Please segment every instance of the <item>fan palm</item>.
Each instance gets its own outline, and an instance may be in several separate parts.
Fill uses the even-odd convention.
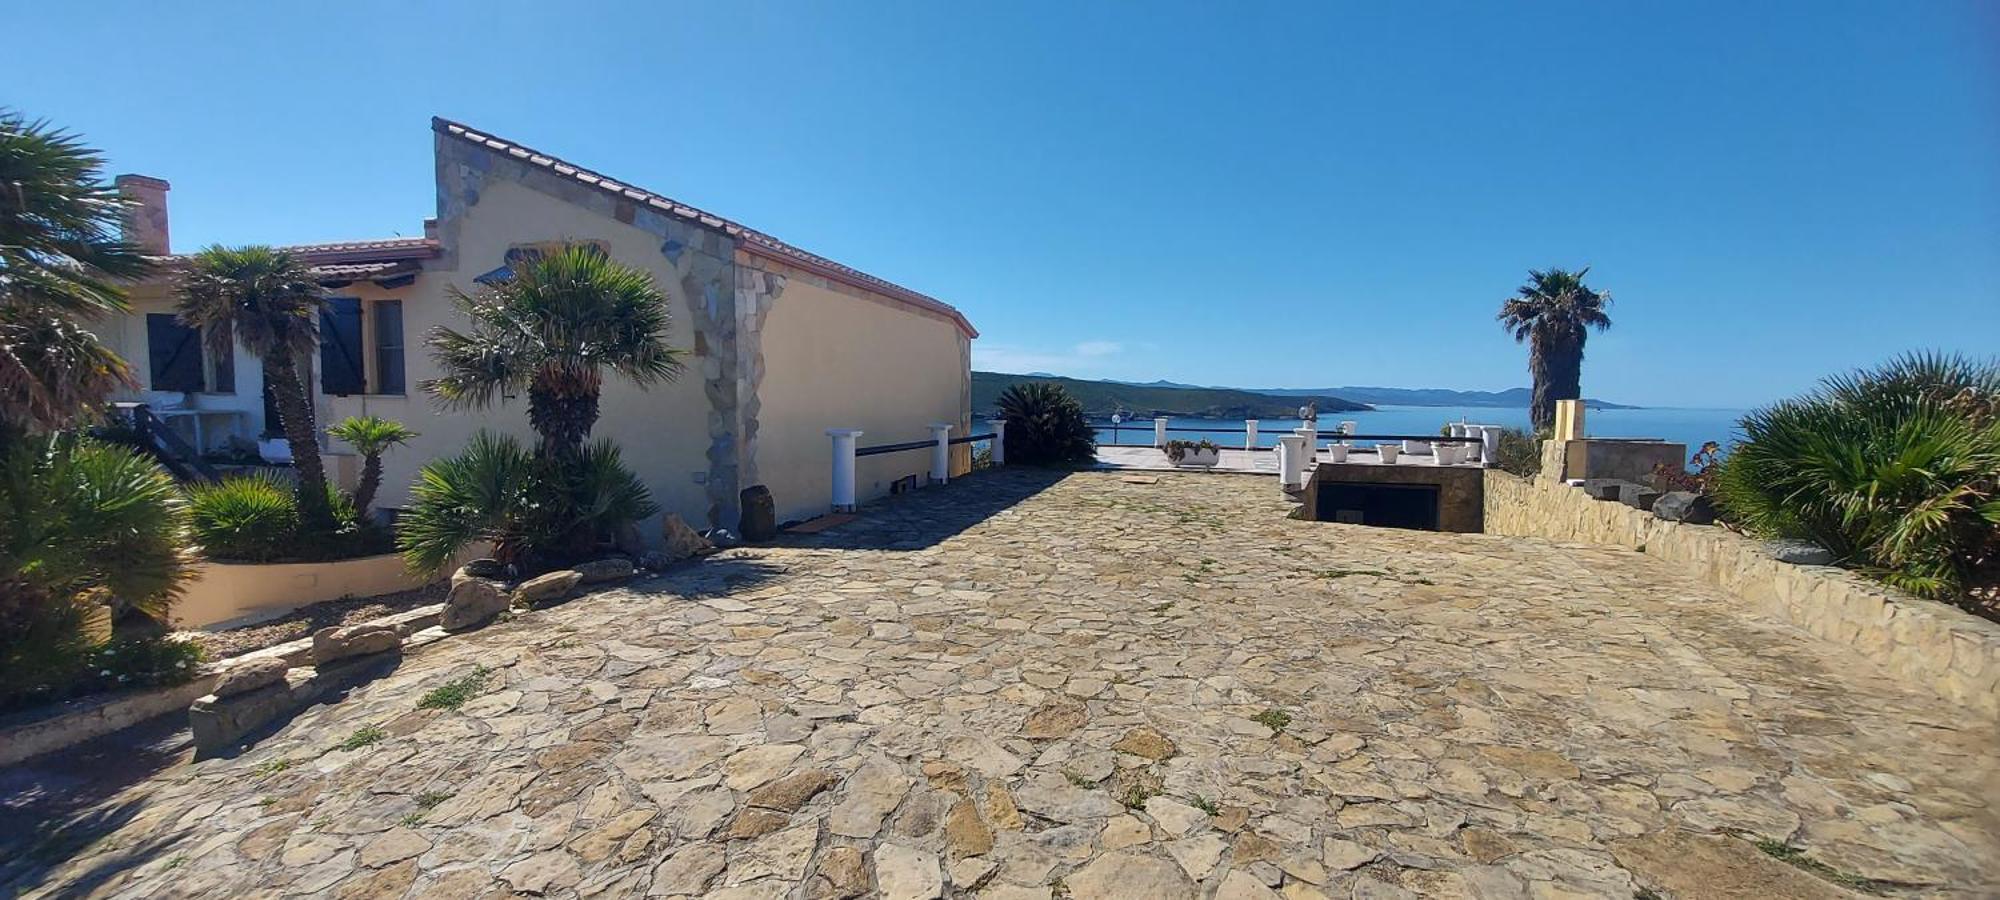
[[[0,109],[0,444],[28,429],[55,429],[90,407],[100,404],[114,389],[134,383],[129,368],[83,326],[93,318],[129,309],[118,282],[145,274],[150,264],[136,247],[119,239],[120,219],[128,204],[102,182],[103,159],[75,135]]]
[[[1590,269],[1586,268],[1573,272],[1561,269],[1531,270],[1528,281],[1517,289],[1517,295],[1504,301],[1497,319],[1517,340],[1530,344],[1530,369],[1534,380],[1530,419],[1537,430],[1553,425],[1556,400],[1577,399],[1581,397],[1580,374],[1589,329],[1604,330],[1612,324],[1606,312],[1611,302],[1611,295],[1590,289],[1583,281]]]
[[[297,490],[301,519],[309,530],[328,531],[335,527],[318,442],[309,386],[300,376],[299,360],[310,358],[318,343],[316,328],[324,301],[319,283],[304,263],[287,252],[265,246],[225,247],[212,245],[195,256],[182,279],[178,311],[182,321],[207,333],[212,353],[233,353],[232,341],[239,341],[260,359],[264,380],[271,394],[300,479]]]
[[[186,509],[180,490],[157,464],[128,450],[68,435],[37,435],[20,439],[0,459],[0,706],[12,695],[48,689],[72,676],[90,642],[84,625],[99,606],[135,610],[161,620],[192,575],[186,537]]]
[[[1082,405],[1059,385],[1043,382],[1029,382],[1011,385],[998,397],[997,404],[1004,421],[1005,458],[1009,461],[1035,465],[1065,465],[1090,463],[1095,457],[1095,434],[1086,417]]]
[[[382,479],[382,454],[391,448],[405,444],[419,433],[398,422],[371,415],[349,417],[329,430],[329,435],[350,445],[364,457],[363,469],[353,495],[353,503],[357,516],[363,521],[367,521],[369,511]]]
[[[454,290],[454,301],[472,323],[466,331],[440,326],[426,340],[443,374],[424,386],[448,408],[484,408],[503,395],[527,392],[530,424],[541,439],[539,454],[553,459],[578,456],[599,414],[599,398],[606,369],[645,387],[674,379],[682,370],[680,353],[666,343],[672,322],[666,298],[646,271],[618,264],[590,245],[570,245],[520,265],[510,280],[468,294]]]

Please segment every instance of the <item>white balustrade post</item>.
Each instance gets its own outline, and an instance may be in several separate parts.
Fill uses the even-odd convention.
[[[1167,440],[1166,436],[1169,417],[1156,417],[1154,420],[1155,431],[1154,438],[1154,446],[1157,448],[1164,448],[1166,444]]]
[[[1315,425],[1309,424],[1298,427],[1294,432],[1303,439],[1303,447],[1304,455],[1301,463],[1301,467],[1310,466],[1315,459],[1318,451],[1317,440],[1317,429]]]
[[[864,432],[857,429],[827,429],[826,434],[832,438],[832,496],[831,503],[833,512],[852,512],[856,509],[855,483],[857,438]]]
[[[994,436],[991,441],[990,459],[993,466],[1005,465],[1004,440],[1006,423],[1006,419],[996,419],[987,420]]]
[[[1279,461],[1281,490],[1289,491],[1301,487],[1303,482],[1303,473],[1307,456],[1305,438],[1296,433],[1279,437]]]
[[[933,484],[944,484],[948,482],[950,465],[950,431],[953,426],[948,423],[933,423],[929,426],[935,443],[932,455],[931,480]]]
[[[1255,419],[1248,419],[1246,422],[1246,429],[1245,450],[1253,450],[1257,448],[1259,440],[1259,420]]]
[[[1488,467],[1495,467],[1499,465],[1499,443],[1502,429],[1499,425],[1471,426],[1477,428],[1481,441],[1481,465]]]

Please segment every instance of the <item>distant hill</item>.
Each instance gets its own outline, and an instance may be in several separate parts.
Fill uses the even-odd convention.
[[[1525,387],[1496,391],[1462,391],[1442,389],[1414,389],[1364,386],[1348,386],[1335,388],[1311,389],[1278,389],[1258,390],[1257,393],[1279,396],[1314,396],[1332,394],[1370,404],[1435,407],[1489,407],[1526,408],[1531,405],[1532,391]],[[1626,409],[1639,408],[1593,398],[1585,398],[1586,406],[1596,409]]]
[[[1091,417],[1104,417],[1121,408],[1136,418],[1163,415],[1233,419],[1242,418],[1286,418],[1295,415],[1300,405],[1317,398],[1321,412],[1369,410],[1370,406],[1337,396],[1304,392],[1281,395],[1232,389],[1128,384],[1119,382],[1086,380],[1049,376],[1012,374],[974,371],[972,375],[972,404],[975,415],[983,415],[994,410],[999,395],[1010,385],[1021,382],[1051,382],[1059,385],[1080,401]]]

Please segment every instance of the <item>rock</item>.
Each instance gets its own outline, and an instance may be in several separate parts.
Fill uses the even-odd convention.
[[[1130,815],[1123,815],[1112,819],[1105,825],[1098,837],[1099,846],[1105,850],[1116,850],[1151,842],[1151,830],[1145,823]]]
[[[1214,896],[1216,900],[1281,900],[1281,895],[1267,887],[1260,879],[1244,870],[1233,870],[1226,875]]]
[[[1210,818],[1206,813],[1192,806],[1164,797],[1154,797],[1147,800],[1144,808],[1147,815],[1154,819],[1169,836],[1177,837],[1185,835],[1206,824]]]
[[[713,551],[716,546],[696,532],[676,513],[664,514],[662,525],[662,548],[660,552],[668,563],[677,562],[684,559]]]
[[[1013,798],[1021,810],[1061,823],[1072,823],[1105,818],[1122,813],[1123,807],[1102,790],[1087,790],[1069,782],[1066,777],[1052,772],[1047,772],[1026,780],[1013,793]]]
[[[453,579],[451,589],[440,617],[440,626],[447,632],[465,631],[482,625],[508,610],[511,600],[504,584],[486,578],[469,575],[463,567]]]
[[[250,691],[225,697],[203,697],[193,702],[188,713],[192,740],[198,757],[208,757],[233,747],[240,738],[292,708],[294,704],[290,687],[283,681],[281,672],[281,681]]]
[[[887,759],[877,758],[863,765],[847,782],[843,799],[833,808],[827,819],[829,830],[834,834],[855,838],[872,838],[880,829],[883,818],[900,805],[913,781]]]
[[[731,840],[754,839],[777,831],[784,828],[790,824],[790,816],[777,812],[759,809],[746,809],[737,816],[726,833],[726,837]]]
[[[805,751],[802,745],[762,744],[752,746],[730,756],[723,765],[724,783],[733,790],[746,791],[759,787],[773,780]]]
[[[997,827],[1008,830],[1020,831],[1025,825],[1011,794],[1002,784],[990,783],[985,788],[985,806],[988,820]]]
[[[660,571],[665,569],[671,562],[664,552],[654,550],[649,550],[640,555],[637,559],[637,566],[642,569],[650,571]]]
[[[1853,896],[1810,874],[1768,856],[1743,839],[1725,836],[1699,836],[1673,828],[1638,837],[1614,842],[1610,846],[1616,863],[1676,897],[1769,897],[1832,898]]]
[[[312,639],[312,658],[317,666],[337,660],[387,651],[401,646],[401,636],[394,628],[382,625],[363,625],[328,627],[315,632]]]
[[[626,521],[619,524],[613,535],[613,546],[628,558],[637,559],[648,550],[637,522]]]
[[[519,892],[539,895],[561,891],[578,883],[581,879],[581,867],[569,853],[557,849],[536,854],[506,867],[497,876]]]
[[[875,850],[876,878],[882,900],[929,900],[942,896],[943,881],[938,858],[933,854],[909,847],[893,844],[883,844]]]
[[[1626,484],[1621,486],[1616,499],[1623,504],[1636,509],[1650,511],[1663,492],[1645,485],[1631,484]]]
[[[514,601],[530,606],[553,602],[567,596],[582,580],[583,574],[574,570],[565,569],[547,573],[528,580],[517,586],[513,595]]]
[[[1379,852],[1355,841],[1328,837],[1322,843],[1321,862],[1329,869],[1337,871],[1348,871],[1369,863],[1379,856]]]
[[[763,485],[754,485],[742,490],[740,495],[741,513],[739,529],[744,541],[752,543],[761,543],[774,539],[777,534],[777,522],[775,516],[775,502],[768,488]]]
[[[507,573],[507,566],[495,558],[478,558],[469,561],[458,570],[457,575],[471,577],[497,579],[505,578]]]
[[[1088,713],[1083,704],[1072,700],[1056,700],[1043,704],[1028,714],[1021,727],[1021,734],[1033,739],[1055,739],[1066,737],[1088,721]]]
[[[976,805],[969,799],[961,799],[957,801],[946,816],[944,829],[947,848],[954,858],[983,855],[992,849],[994,842],[993,833],[980,816]]]
[[[595,584],[628,578],[635,574],[635,568],[630,559],[622,557],[608,557],[577,565],[571,570],[580,574],[582,584]]]
[[[1618,479],[1610,479],[1584,479],[1581,486],[1586,495],[1602,501],[1619,501],[1622,487],[1628,483]]]
[[[721,846],[707,843],[696,843],[684,847],[659,865],[655,870],[649,893],[654,896],[701,895],[726,864],[726,852]]]
[[[813,797],[838,781],[837,777],[825,770],[815,769],[797,772],[769,782],[751,791],[747,803],[752,806],[791,812],[795,812]]]
[[[416,856],[430,849],[433,843],[408,827],[397,827],[381,834],[361,847],[358,858],[359,863],[364,867],[376,868]]]
[[[1712,524],[1715,520],[1715,509],[1706,496],[1691,492],[1677,491],[1663,494],[1654,503],[1652,511],[1659,519],[1695,524]]]
[[[1164,859],[1127,850],[1104,854],[1064,878],[1064,883],[1075,900],[1145,897],[1154,900],[1171,900],[1175,898],[1193,898],[1196,894],[1195,885],[1189,881],[1179,865]]]
[[[243,660],[223,671],[211,692],[215,697],[224,698],[242,694],[284,681],[290,665],[282,657],[268,656]]]
[[[1175,744],[1158,731],[1150,727],[1142,726],[1130,731],[1119,741],[1113,745],[1112,749],[1158,761],[1168,759],[1177,753],[1178,749]]]
[[[818,875],[826,881],[828,888],[821,896],[838,899],[858,896],[870,889],[866,864],[862,851],[853,847],[831,847],[821,854],[818,870]]]
[[[1204,834],[1170,842],[1164,846],[1168,853],[1182,868],[1190,879],[1198,882],[1206,878],[1213,870],[1228,845],[1215,834]]]
[[[1835,556],[1832,551],[1809,542],[1789,540],[1776,540],[1765,543],[1765,550],[1775,561],[1802,566],[1828,566],[1835,564]]]
[[[786,883],[795,883],[803,878],[818,839],[818,823],[806,823],[765,835],[732,854],[732,861],[725,879],[726,886],[740,885],[761,878],[774,876]]]

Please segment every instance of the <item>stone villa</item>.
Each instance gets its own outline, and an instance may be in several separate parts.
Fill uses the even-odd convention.
[[[828,428],[862,428],[871,443],[921,439],[930,423],[954,423],[954,435],[970,433],[970,322],[950,305],[783,242],[757,230],[456,122],[434,118],[437,213],[421,237],[349,241],[288,247],[314,266],[327,290],[319,356],[309,364],[320,426],[365,412],[403,421],[422,435],[385,458],[384,505],[402,504],[415,473],[427,460],[457,450],[479,428],[526,436],[525,401],[511,399],[481,413],[440,412],[418,386],[437,373],[422,344],[427,331],[456,317],[449,295],[503,277],[523,255],[564,242],[586,242],[651,273],[675,307],[672,341],[686,352],[687,372],[678,382],[644,392],[614,379],[606,384],[596,436],[615,439],[662,507],[698,525],[736,526],[739,490],[758,483],[771,488],[781,521],[825,513],[830,495]],[[104,326],[104,337],[134,368],[144,390],[117,399],[143,402],[205,453],[274,435],[257,360],[240,347],[232,359],[210,358],[196,334],[175,319],[172,281],[163,277],[133,290],[134,313]],[[129,223],[134,240],[154,253],[170,255],[166,180],[127,174],[118,186],[143,205]],[[856,486],[864,500],[929,467],[920,454],[890,454],[863,459]],[[329,471],[338,477],[357,468],[346,448],[328,441]],[[969,469],[969,448],[954,447],[953,472]]]

